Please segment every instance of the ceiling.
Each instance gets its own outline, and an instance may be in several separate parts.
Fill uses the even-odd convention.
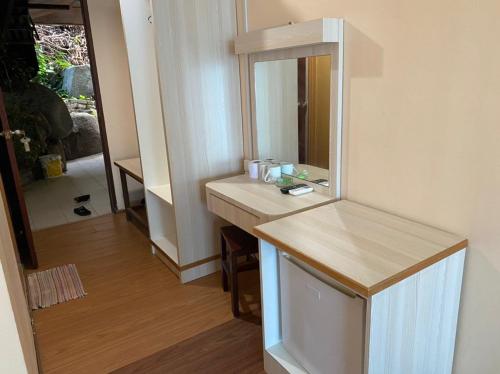
[[[80,1],[78,0],[29,0],[30,14],[35,24],[83,24]]]

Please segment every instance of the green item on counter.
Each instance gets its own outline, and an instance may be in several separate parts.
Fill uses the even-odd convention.
[[[309,175],[309,174],[308,170],[305,169],[301,171],[295,176],[298,178],[304,180],[308,179]]]
[[[277,186],[279,187],[283,187],[293,185],[293,178],[289,177],[279,177],[281,178],[277,178],[276,183]]]

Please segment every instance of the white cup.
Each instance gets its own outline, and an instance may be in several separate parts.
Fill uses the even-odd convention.
[[[260,180],[264,180],[269,166],[273,164],[270,163],[265,161],[261,161],[258,165],[259,168],[258,177]]]
[[[282,162],[281,164],[280,162],[281,169],[281,173],[288,175],[295,175],[297,170],[294,165],[293,163]]]
[[[281,169],[280,165],[276,164],[272,164],[267,167],[267,171],[263,179],[265,183],[274,183],[277,179],[281,177]]]
[[[280,162],[276,159],[271,158],[267,158],[262,161],[269,163],[274,164],[276,164]]]
[[[259,160],[253,160],[248,162],[248,169],[249,177],[252,179],[259,179],[259,164],[262,162]]]

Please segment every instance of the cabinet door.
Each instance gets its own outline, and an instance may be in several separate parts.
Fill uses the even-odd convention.
[[[283,254],[280,257],[280,278],[282,343],[289,353],[310,373],[362,374],[363,368],[365,300],[320,275],[316,271],[300,261]]]

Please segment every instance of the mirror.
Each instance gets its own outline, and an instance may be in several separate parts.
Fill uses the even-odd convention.
[[[271,159],[294,164],[293,176],[302,179],[328,186],[329,167],[330,97],[331,69],[331,55],[311,56],[303,58],[258,62],[254,63],[255,81],[255,128],[257,156],[260,160]]]

